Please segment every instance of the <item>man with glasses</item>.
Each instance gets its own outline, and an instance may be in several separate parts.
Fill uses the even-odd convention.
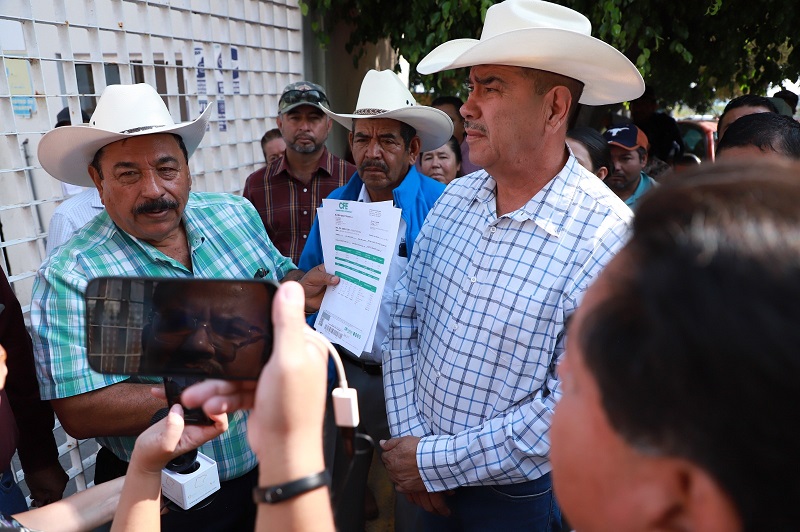
[[[258,375],[270,352],[272,335],[270,319],[271,295],[267,283],[216,281],[201,284],[197,282],[161,282],[155,288],[152,301],[152,310],[142,333],[142,361],[139,373],[156,375],[185,374],[191,373],[201,376],[242,378]]]
[[[297,264],[306,242],[316,215],[316,209],[333,190],[344,185],[356,170],[355,166],[331,154],[324,145],[333,123],[322,110],[331,108],[322,86],[306,81],[300,81],[289,85],[285,88],[279,101],[279,115],[275,121],[286,143],[285,155],[273,161],[247,178],[242,195],[252,202],[259,214],[270,238],[281,253],[289,257]]]

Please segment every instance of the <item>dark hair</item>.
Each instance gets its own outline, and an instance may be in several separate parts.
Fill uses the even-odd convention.
[[[418,135],[415,128],[404,122],[398,121],[400,125],[400,135],[404,142],[405,149],[407,150],[409,146],[412,139]],[[355,131],[356,120],[361,120],[362,118],[358,119],[353,119],[352,124],[352,131]]]
[[[799,98],[797,94],[788,90],[784,89],[775,93],[774,96],[779,98],[785,101],[790,107],[793,112],[794,112],[797,106]]]
[[[448,104],[454,106],[456,113],[460,116],[459,110],[465,103],[459,98],[455,96],[438,96],[431,102],[431,107],[437,107]]]
[[[778,114],[778,110],[772,101],[765,97],[749,94],[739,96],[733,99],[727,104],[719,118],[718,125],[722,124],[728,112],[739,107],[764,107],[770,112]]]
[[[261,139],[261,143],[262,149],[269,142],[276,139],[282,138],[282,134],[278,128],[274,128],[269,130],[263,135]]]
[[[90,163],[90,166],[94,168],[97,172],[100,178],[103,179],[101,168],[101,162],[102,156],[104,152],[105,146],[104,146],[95,153],[94,157]],[[188,163],[189,158],[187,149],[183,140],[181,136],[173,133],[172,135],[176,140],[179,146],[179,147],[185,158],[185,162]],[[127,140],[126,138],[121,140]]]
[[[800,370],[800,268],[800,165],[788,160],[762,159],[749,163],[705,165],[686,171],[687,179],[670,182],[648,194],[637,207],[632,238],[618,260],[629,260],[613,280],[612,293],[588,315],[579,340],[587,366],[598,383],[605,412],[613,428],[629,443],[647,452],[684,458],[704,469],[733,501],[745,530],[795,530],[800,519],[800,482],[796,479],[800,466],[800,407],[796,393]]]
[[[613,166],[609,144],[599,132],[592,128],[585,126],[580,126],[567,131],[567,137],[577,141],[585,146],[590,156],[593,168],[591,172],[596,172],[599,168],[603,167],[607,168],[611,173]]]
[[[773,151],[791,158],[800,159],[800,124],[790,117],[772,113],[757,113],[740,117],[728,127],[717,147],[717,152],[721,153],[729,148],[754,145],[763,151]]]

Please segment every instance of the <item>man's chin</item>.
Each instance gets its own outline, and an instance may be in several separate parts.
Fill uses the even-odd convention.
[[[314,153],[321,149],[322,145],[310,144],[292,144],[288,147],[294,151],[301,154],[307,154]]]
[[[626,181],[614,179],[608,179],[603,182],[611,189],[617,191],[623,191],[628,189],[628,182]]]

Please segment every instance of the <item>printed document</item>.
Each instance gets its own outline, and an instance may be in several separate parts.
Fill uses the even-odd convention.
[[[327,289],[315,322],[315,328],[332,342],[339,344],[357,356],[373,344],[377,320],[385,284],[397,244],[401,210],[393,206],[392,201],[367,203],[355,201],[324,199],[323,204],[317,211],[325,268],[327,272],[340,277],[340,283]]]

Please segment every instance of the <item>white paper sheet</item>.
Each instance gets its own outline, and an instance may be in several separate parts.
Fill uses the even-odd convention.
[[[330,340],[341,345],[359,357],[373,342],[377,320],[385,284],[396,246],[401,210],[393,206],[391,201],[368,203],[328,199],[324,199],[322,207],[317,210],[323,255],[326,271],[340,277],[340,284],[328,287],[315,322],[315,328]]]

